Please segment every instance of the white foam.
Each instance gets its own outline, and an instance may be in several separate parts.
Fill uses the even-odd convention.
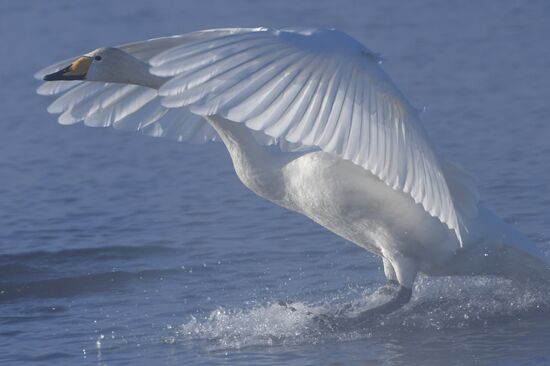
[[[214,342],[222,348],[240,348],[255,345],[280,345],[292,343],[310,342],[314,340],[310,327],[313,316],[320,313],[322,309],[317,306],[312,306],[301,303],[292,303],[292,309],[275,303],[244,310],[236,309],[227,309],[220,307],[213,311],[206,319],[200,320],[194,317],[189,321],[181,326],[178,333],[182,337],[190,339],[201,339]]]
[[[514,284],[509,281],[495,278],[448,278],[434,279],[420,278],[415,287],[413,301],[402,309],[380,319],[367,323],[360,329],[342,329],[332,332],[323,328],[314,320],[316,315],[325,314],[352,317],[369,308],[374,307],[388,300],[387,296],[371,289],[358,299],[346,304],[341,303],[343,297],[339,295],[331,299],[326,299],[315,305],[299,302],[284,306],[271,303],[246,309],[230,309],[219,307],[203,318],[193,317],[178,329],[178,338],[189,341],[206,341],[212,349],[238,349],[251,346],[279,346],[309,343],[314,344],[334,340],[342,341],[368,337],[395,332],[412,331],[420,329],[459,329],[482,326],[509,321],[537,312],[550,312],[550,296],[547,288],[530,288]]]

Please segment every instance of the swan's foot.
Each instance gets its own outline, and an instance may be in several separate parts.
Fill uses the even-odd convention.
[[[282,300],[279,300],[277,304],[280,306],[289,310],[292,312],[298,311],[297,310],[297,309],[287,302]]]
[[[285,309],[290,311],[291,312],[295,312],[299,310],[297,308],[290,303],[286,301],[282,300],[280,300],[276,303],[280,306]],[[309,310],[308,312],[307,310],[306,315],[312,315],[312,314]]]
[[[396,296],[389,301],[377,307],[364,311],[356,317],[359,322],[360,322],[384,315],[389,314],[399,309],[403,306],[409,302],[412,296],[412,289],[399,285],[397,291]]]
[[[400,286],[398,282],[394,280],[388,280],[385,285],[381,286],[374,292],[385,296],[394,296],[399,289],[399,285]],[[338,316],[343,316],[353,310],[353,305],[351,304],[347,304],[335,314]]]
[[[346,317],[330,315],[322,314],[315,316],[312,320],[319,330],[324,333],[332,333],[345,330],[351,328],[354,319]]]
[[[386,284],[378,289],[377,292],[383,295],[389,296],[393,295],[398,291],[400,286],[398,282],[394,280],[388,280]]]
[[[382,293],[395,295],[391,300],[379,306],[362,312],[358,315],[354,317],[346,317],[339,314],[335,315],[318,315],[313,318],[314,323],[316,323],[321,331],[326,331],[333,332],[345,330],[351,330],[363,327],[369,322],[376,321],[382,316],[389,314],[399,309],[410,301],[412,294],[412,289],[407,288],[398,284],[390,282],[376,291]]]

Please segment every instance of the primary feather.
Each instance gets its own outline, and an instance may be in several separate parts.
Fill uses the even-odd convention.
[[[243,123],[252,130],[261,131],[274,138],[316,147],[359,165],[374,174],[392,188],[407,193],[428,212],[453,229],[460,241],[468,218],[476,215],[476,197],[474,193],[466,195],[470,190],[455,188],[454,192],[461,191],[460,198],[454,196],[450,187],[462,187],[466,178],[459,174],[445,176],[444,162],[438,155],[427,136],[415,111],[379,66],[377,55],[343,33],[334,30],[296,29],[276,30],[260,28],[256,29],[227,29],[193,33],[188,40],[150,59],[153,74],[171,78],[159,89],[163,104],[170,107],[188,106],[192,112],[202,115],[220,115],[230,120]]]

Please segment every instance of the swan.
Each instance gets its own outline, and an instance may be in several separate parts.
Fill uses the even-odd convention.
[[[54,64],[36,73],[35,78],[46,81],[36,91],[43,95],[60,95],[48,108],[49,113],[58,113],[60,124],[84,123],[89,126],[136,130],[154,136],[194,142],[222,141],[229,152],[236,174],[244,185],[259,196],[287,209],[304,215],[332,232],[381,257],[387,282],[382,288],[394,294],[387,303],[359,314],[362,318],[395,311],[410,301],[414,282],[419,272],[429,276],[455,276],[493,275],[519,280],[549,280],[549,269],[544,256],[528,239],[481,204],[471,175],[439,153],[423,128],[419,115],[382,69],[379,56],[345,33],[332,29],[295,28],[291,29],[233,28],[207,30],[104,48]]]

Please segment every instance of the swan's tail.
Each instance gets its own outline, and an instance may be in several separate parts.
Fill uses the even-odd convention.
[[[535,244],[514,228],[501,220],[488,210],[480,206],[480,230],[479,241],[474,245],[466,249],[459,260],[461,267],[472,274],[487,275],[493,275],[523,282],[544,282],[550,286],[550,262]]]
[[[543,283],[550,286],[550,264],[545,256],[537,247],[537,246],[526,237],[514,229],[510,227],[502,233],[501,239],[491,244],[491,253],[495,258],[495,274],[515,280],[523,282],[530,282]]]
[[[521,250],[514,245],[511,245],[506,248],[505,253],[504,263],[506,274],[503,273],[502,275],[518,281],[525,282],[539,283],[550,286],[550,265],[543,256]]]

